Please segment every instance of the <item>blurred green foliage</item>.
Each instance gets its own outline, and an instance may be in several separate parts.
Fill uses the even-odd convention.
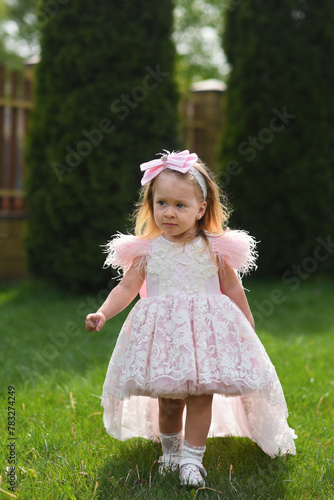
[[[330,55],[334,53],[334,4],[329,0],[320,3],[307,0],[262,1],[250,0],[226,12],[223,46],[231,67],[228,85],[227,124],[223,140],[222,154],[223,168],[221,179],[230,196],[234,211],[232,226],[247,228],[260,242],[259,271],[267,274],[288,272],[294,264],[294,274],[316,271],[318,267],[325,271],[334,270],[333,250],[331,241],[334,222],[334,157],[333,153],[334,135],[333,123],[334,115],[334,69]],[[319,248],[319,238],[325,243]]]
[[[222,63],[223,57],[222,50],[220,46],[220,37],[223,25],[222,16],[225,9],[234,8],[241,0],[174,0],[174,18],[173,37],[177,46],[176,73],[178,86],[183,91],[187,91],[193,81],[209,78],[224,78],[228,68]],[[48,17],[52,17],[58,12],[60,4],[66,5],[66,1],[51,0],[47,3],[42,3],[38,9],[39,0],[0,0],[0,60],[6,60],[6,66],[12,66],[15,60],[19,60],[17,66],[22,67],[22,59],[39,53],[39,43],[40,33]],[[7,32],[8,22],[12,23],[10,33]]]
[[[151,159],[164,148],[178,149],[178,135],[177,94],[174,78],[175,49],[171,37],[173,18],[172,0],[165,0],[147,5],[141,1],[126,0],[121,3],[109,0],[94,3],[89,0],[72,0],[64,5],[59,5],[56,15],[50,16],[41,32],[42,57],[36,74],[36,104],[32,116],[26,159],[29,169],[27,197],[31,217],[27,242],[30,265],[34,275],[45,278],[73,290],[97,288],[108,281],[111,273],[101,270],[104,258],[100,247],[117,231],[124,231],[129,224],[127,217],[137,199],[141,174],[138,164]],[[40,9],[50,4],[47,0],[41,3]]]

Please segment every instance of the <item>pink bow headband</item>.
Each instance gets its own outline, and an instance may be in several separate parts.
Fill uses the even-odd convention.
[[[200,185],[203,194],[203,198],[206,199],[207,195],[207,188],[205,180],[202,174],[195,168],[193,166],[198,159],[197,154],[193,153],[190,154],[188,150],[176,153],[165,150],[166,154],[162,154],[161,158],[140,164],[140,169],[145,172],[141,181],[141,185],[145,185],[157,176],[164,170],[168,168],[185,174],[190,171]]]

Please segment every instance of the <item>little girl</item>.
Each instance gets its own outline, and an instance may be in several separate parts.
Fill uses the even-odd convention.
[[[144,172],[140,202],[135,214],[136,236],[118,234],[107,246],[106,265],[123,271],[124,275],[98,311],[87,316],[85,329],[100,331],[106,321],[120,312],[140,293],[142,298],[136,303],[123,325],[109,365],[103,389],[104,423],[108,433],[120,440],[138,436],[161,440],[163,454],[160,458],[159,472],[164,474],[166,469],[179,470],[181,485],[203,486],[206,473],[202,463],[207,436],[246,436],[253,440],[270,456],[295,452],[294,431],[288,427],[286,402],[275,369],[254,330],[254,322],[238,273],[244,273],[256,267],[255,240],[245,232],[225,229],[228,213],[220,199],[220,191],[208,169],[198,159],[197,155],[183,151],[179,153],[166,153],[158,159],[140,165]]]

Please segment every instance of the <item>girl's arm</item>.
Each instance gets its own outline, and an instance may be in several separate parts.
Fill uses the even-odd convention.
[[[232,268],[225,263],[223,267],[220,267],[219,272],[219,276],[220,286],[221,292],[227,296],[237,305],[247,318],[253,329],[255,325],[253,317],[243,288],[236,274]]]
[[[139,269],[134,262],[119,283],[110,293],[105,301],[96,313],[88,314],[86,318],[86,329],[89,331],[99,331],[104,326],[105,322],[115,316],[129,305],[139,292],[145,277],[144,269]]]

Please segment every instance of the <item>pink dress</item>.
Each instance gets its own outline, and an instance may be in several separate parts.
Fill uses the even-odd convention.
[[[295,453],[294,432],[287,424],[287,409],[283,391],[274,367],[258,337],[242,312],[231,299],[220,293],[218,270],[214,257],[226,263],[239,272],[246,272],[255,266],[255,242],[246,232],[229,230],[221,236],[209,236],[209,247],[200,237],[187,244],[172,243],[162,236],[149,240],[127,235],[119,235],[108,244],[106,264],[126,271],[135,258],[138,266],[145,266],[146,296],[137,301],[124,323],[110,361],[103,389],[104,424],[108,433],[121,440],[139,436],[150,439],[159,439],[157,397],[185,398],[191,395],[214,394],[211,426],[209,436],[238,436],[251,438],[270,456],[287,453]]]

